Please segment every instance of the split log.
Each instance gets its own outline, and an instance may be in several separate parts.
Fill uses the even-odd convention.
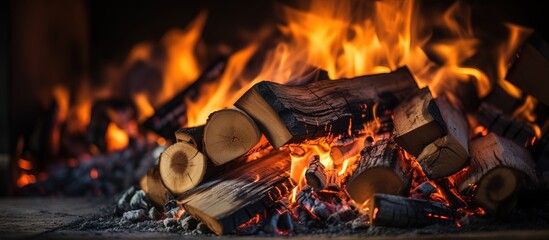
[[[460,172],[454,176],[454,180],[461,195],[471,196],[474,203],[481,207],[488,213],[495,216],[502,217],[508,214],[513,208],[515,204],[515,194],[522,178],[536,184],[538,180],[535,170],[535,166],[528,151],[509,140],[491,133],[486,136],[471,142],[471,162],[467,169]]]
[[[259,141],[261,137],[261,133],[253,120],[244,112],[236,108],[228,108],[211,113],[204,128],[204,150],[207,155],[215,165],[221,165],[237,158],[243,155],[253,148]]]
[[[429,179],[437,179],[451,175],[463,168],[469,158],[468,147],[468,133],[469,129],[464,116],[459,110],[451,106],[449,102],[444,98],[440,97],[435,100],[432,96],[428,87],[422,89],[415,95],[407,101],[398,106],[394,111],[395,125],[395,141],[410,154],[417,157],[416,159],[424,172]]]
[[[234,230],[241,224],[246,222],[262,211],[270,207],[280,198],[290,193],[294,186],[289,176],[290,164],[289,149],[283,150],[275,150],[270,154],[248,163],[232,170],[223,175],[202,184],[196,187],[178,198],[178,204],[182,206],[188,213],[204,222],[215,233],[219,235],[231,233]]]
[[[164,185],[169,191],[175,195],[184,193],[186,191],[198,185],[202,181],[207,169],[207,159],[202,153],[197,150],[195,146],[184,142],[177,142],[168,147],[160,156],[159,165],[160,176]]]
[[[427,200],[417,199],[413,199],[404,197],[385,194],[374,194],[369,204],[371,225],[377,226],[398,227],[423,227],[435,224],[446,225],[454,224],[456,212],[442,203]]]
[[[262,132],[276,149],[287,143],[299,143],[309,139],[314,139],[331,135],[350,136],[363,129],[363,123],[372,119],[373,114],[371,110],[374,104],[381,102],[393,102],[394,98],[401,100],[418,86],[407,68],[401,68],[391,73],[379,74],[340,80],[321,81],[301,86],[288,86],[266,81],[256,84],[250,89],[236,102],[235,106],[243,110],[255,120]]]
[[[161,179],[159,165],[154,165],[156,166],[151,167],[143,177],[140,181],[139,184],[141,188],[146,194],[151,201],[152,201],[154,205],[160,209],[163,209],[164,205],[168,202],[168,191],[163,184]]]
[[[411,169],[409,164],[404,158],[402,150],[396,143],[389,139],[384,139],[377,142],[372,146],[365,148],[356,168],[348,182],[346,188],[349,195],[357,204],[363,204],[376,193],[384,193],[396,195],[406,195],[409,189],[411,181]]]
[[[305,173],[305,177],[307,185],[311,186],[313,189],[318,190],[324,189],[326,185],[326,174],[324,165],[320,162],[320,160],[319,155],[313,155],[309,160],[308,168],[307,169]]]
[[[549,105],[549,97],[547,94],[547,89],[549,89],[549,50],[549,44],[538,34],[534,32],[516,53],[511,61],[511,66],[508,70],[506,77],[507,80],[529,94],[533,96],[546,105]]]
[[[227,62],[227,58],[221,58],[208,67],[200,76],[199,78],[186,88],[177,94],[171,99],[156,110],[153,116],[152,116],[144,122],[144,126],[161,136],[167,139],[172,138],[174,129],[178,129],[186,125],[187,121],[187,103],[186,99],[195,100],[199,95],[199,91],[202,86],[212,83],[218,80],[224,72]]]
[[[199,151],[203,152],[203,143],[204,129],[204,125],[199,126],[187,128],[183,128],[176,131],[175,134],[176,142],[185,142],[194,145]]]
[[[483,103],[480,107],[477,114],[479,124],[485,127],[488,131],[493,132],[498,135],[509,139],[513,141],[519,145],[525,147],[530,147],[532,140],[535,136],[534,130],[530,127],[516,120],[510,116],[504,113],[500,110],[489,104]]]
[[[351,142],[343,145],[332,146],[330,150],[330,157],[334,165],[334,166],[338,166],[342,165],[344,160],[350,158],[354,157],[359,156],[362,149],[363,144],[361,143],[364,141],[355,140]]]

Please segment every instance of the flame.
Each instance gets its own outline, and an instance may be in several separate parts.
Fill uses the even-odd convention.
[[[36,182],[36,178],[34,175],[30,174],[22,173],[17,180],[16,184],[17,186],[17,187],[21,188],[29,184],[32,184]]]
[[[535,134],[535,138],[540,138],[541,136],[541,129],[538,124],[535,123],[537,117],[535,113],[535,111],[537,103],[537,99],[529,95],[528,95],[525,100],[524,104],[518,108],[513,112],[512,117],[524,123],[529,126],[533,129]],[[531,141],[535,141],[535,139]]]
[[[207,18],[207,12],[202,12],[183,30],[174,29],[170,31],[163,37],[162,42],[166,49],[167,55],[167,63],[164,70],[163,90],[157,100],[159,102],[163,102],[170,99],[174,95],[181,89],[187,86],[199,76],[201,69],[195,52],[200,39],[203,28]]]
[[[129,137],[127,133],[122,129],[112,122],[108,125],[106,133],[105,140],[107,144],[107,151],[110,152],[116,151],[124,149],[128,145],[129,141]]]
[[[23,159],[19,159],[18,162],[19,169],[20,168],[24,170],[31,170],[33,169],[33,165],[31,161]]]

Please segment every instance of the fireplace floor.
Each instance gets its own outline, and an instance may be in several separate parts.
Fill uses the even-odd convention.
[[[0,239],[127,239],[179,239],[183,238],[194,239],[202,238],[206,236],[184,235],[180,233],[158,232],[146,226],[122,227],[113,219],[112,211],[114,204],[113,199],[97,198],[0,198]],[[363,238],[367,236],[371,239],[496,239],[549,239],[549,227],[537,224],[529,224],[511,227],[507,224],[502,224],[499,228],[492,225],[484,230],[480,229],[471,232],[447,233],[441,228],[428,228],[427,230],[415,229],[404,230],[400,229],[365,229],[364,233],[342,234],[332,234],[298,235],[293,239],[330,238]],[[247,235],[236,238],[251,239]],[[268,238],[273,236],[257,236],[261,238]]]

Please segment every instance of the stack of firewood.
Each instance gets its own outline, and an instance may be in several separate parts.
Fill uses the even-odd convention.
[[[175,142],[162,153],[158,164],[149,170],[139,184],[155,205],[162,207],[166,202],[168,193],[176,197],[178,204],[190,214],[205,223],[215,234],[228,234],[269,208],[281,198],[289,195],[297,184],[290,176],[291,154],[304,155],[287,146],[305,143],[364,137],[363,148],[357,150],[353,141],[349,144],[332,145],[330,151],[334,169],[329,169],[321,163],[317,154],[310,157],[303,175],[309,190],[321,194],[344,194],[339,199],[347,199],[359,208],[368,210],[370,224],[396,227],[423,226],[434,224],[453,224],[466,209],[482,208],[487,214],[499,217],[506,216],[516,203],[518,190],[523,185],[538,186],[541,168],[536,166],[533,157],[547,160],[547,133],[543,140],[533,141],[536,132],[529,125],[517,120],[497,106],[496,95],[491,95],[473,112],[454,102],[449,95],[442,94],[435,98],[429,87],[419,89],[411,73],[404,67],[388,73],[336,80],[321,80],[317,77],[309,79],[305,85],[293,86],[264,81],[253,85],[232,107],[211,113],[205,125],[175,131]],[[519,87],[518,79],[525,72],[534,71],[529,63],[532,57],[539,57],[536,46],[528,41],[507,77]],[[158,112],[148,123],[162,135],[166,135],[166,127],[175,124],[173,111],[184,111],[185,105],[172,105]],[[342,176],[335,170],[350,156],[358,156],[356,163]],[[382,122],[374,136],[364,136],[364,124],[373,121]],[[524,87],[524,91],[538,97],[541,103],[547,104],[539,93]],[[473,127],[467,117],[475,115],[479,125]],[[540,73],[547,77],[548,58],[542,58],[546,64]],[[475,134],[474,128],[482,125],[486,132]],[[441,200],[429,197],[438,192],[443,196]],[[328,208],[328,212],[338,212]]]

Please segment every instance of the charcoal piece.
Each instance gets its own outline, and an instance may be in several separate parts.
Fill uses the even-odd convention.
[[[137,209],[143,209],[147,210],[149,209],[149,205],[148,200],[146,196],[146,194],[143,190],[139,190],[135,192],[130,201],[130,207],[132,210]]]
[[[156,209],[157,208],[153,206],[153,207],[150,208],[148,214],[149,219],[153,220],[157,220],[161,218],[162,217],[162,213],[161,213]]]
[[[136,187],[132,186],[126,190],[119,199],[117,203],[117,209],[119,209],[123,211],[124,212],[131,210],[130,203],[131,200],[136,191]]]
[[[183,218],[181,221],[181,226],[184,231],[192,231],[196,229],[199,222],[197,219],[192,216],[190,216]]]
[[[196,229],[197,231],[197,233],[202,234],[209,234],[213,233],[210,229],[205,223],[201,222],[199,223],[198,224]]]
[[[142,209],[138,209],[136,210],[131,210],[124,213],[122,217],[121,223],[130,222],[138,222],[146,220],[147,216],[146,211]]]
[[[176,226],[178,224],[178,220],[175,218],[173,218],[169,217],[165,219],[164,218],[163,223],[166,228],[170,228]]]
[[[277,226],[280,231],[283,231],[289,233],[293,232],[294,228],[293,218],[292,217],[290,213],[290,212],[287,211],[283,213],[279,218]]]

